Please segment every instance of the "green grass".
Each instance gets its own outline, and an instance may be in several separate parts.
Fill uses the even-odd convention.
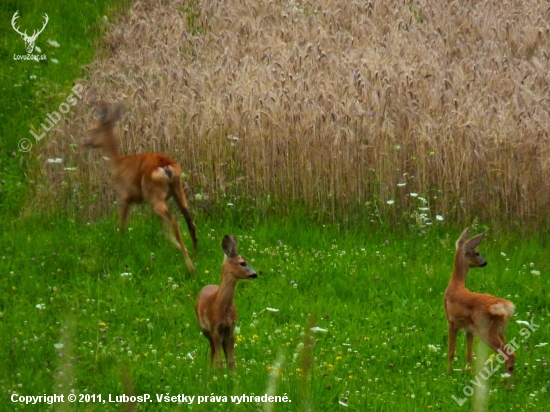
[[[2,2],[0,7],[0,52],[0,106],[3,110],[0,114],[0,139],[2,151],[9,152],[17,151],[17,143],[23,137],[32,138],[28,131],[32,125],[38,130],[47,113],[56,109],[69,93],[75,79],[83,77],[83,67],[91,62],[95,51],[95,42],[105,25],[102,15],[111,15],[110,11],[125,7],[129,2],[125,0],[110,1],[106,0],[71,2],[39,0],[31,2],[13,1]],[[15,32],[11,26],[11,18],[17,10],[20,16],[17,23],[21,31],[27,30],[29,34],[42,26],[44,13],[48,14],[49,21],[43,32],[37,38],[36,45],[42,52],[34,51],[34,55],[47,54],[47,60],[38,62],[14,60],[13,55],[26,54],[25,45],[20,35]],[[55,40],[60,47],[51,46],[48,40]]]
[[[441,300],[452,270],[454,242],[460,231],[431,227],[422,235],[415,227],[398,235],[380,231],[342,230],[335,226],[310,226],[305,219],[267,221],[239,229],[231,223],[206,222],[199,215],[199,253],[193,256],[198,276],[189,278],[180,253],[162,236],[160,223],[150,214],[135,212],[128,234],[119,234],[114,219],[91,224],[72,223],[64,217],[20,220],[0,241],[0,349],[5,355],[0,361],[0,388],[3,393],[28,395],[67,393],[70,387],[78,394],[122,395],[130,381],[135,394],[152,394],[155,410],[188,410],[184,404],[156,404],[155,394],[207,396],[228,396],[228,403],[193,405],[192,410],[258,410],[259,404],[230,405],[230,395],[264,395],[276,357],[283,357],[277,395],[287,394],[293,403],[275,405],[275,410],[305,410],[308,404],[318,411],[342,410],[338,402],[347,399],[348,410],[388,411],[439,410],[467,410],[472,401],[460,408],[451,397],[464,398],[463,389],[473,377],[458,372],[446,377],[446,323]],[[494,238],[490,233],[479,248],[490,264],[484,269],[470,270],[467,285],[473,290],[510,298],[516,305],[516,314],[506,332],[508,339],[521,338],[519,320],[534,320],[540,327],[518,350],[514,392],[501,388],[500,371],[490,379],[489,410],[539,410],[547,403],[548,367],[543,365],[548,348],[535,345],[549,341],[548,259],[544,243],[533,241],[517,244],[512,235]],[[257,280],[239,282],[235,298],[240,317],[236,352],[237,372],[208,371],[208,342],[200,335],[194,311],[194,302],[203,285],[219,282],[223,234],[236,232],[240,252],[260,274]],[[313,333],[312,368],[307,370],[301,349],[313,325],[329,331]],[[465,365],[464,334],[459,335],[457,370]],[[104,404],[97,410],[121,410],[120,404]],[[79,404],[69,410],[89,410],[90,405]],[[32,410],[47,409],[43,404]]]
[[[10,190],[0,186],[0,213],[16,215],[27,196],[27,187],[28,155],[20,151],[18,145],[21,139],[28,139],[34,145],[38,144],[29,131],[32,127],[36,131],[41,130],[41,123],[45,123],[47,113],[58,110],[59,106],[71,92],[75,79],[86,77],[83,68],[91,62],[97,47],[97,39],[106,25],[103,16],[110,16],[128,6],[129,0],[60,1],[56,2],[41,0],[30,2],[12,0],[0,2],[0,87],[0,178]],[[37,37],[35,55],[46,54],[47,59],[39,62],[15,60],[13,56],[26,54],[25,44],[19,34],[15,32],[11,26],[12,15],[19,10],[18,25],[21,31],[25,31],[29,34],[42,27],[44,13],[48,14],[49,21],[43,32]],[[58,43],[59,47],[52,46],[47,40],[52,40]],[[7,191],[11,194],[11,198],[6,198]]]
[[[146,410],[259,410],[263,405],[220,403],[193,404],[157,403],[155,394],[203,396],[263,395],[272,382],[278,395],[287,395],[293,402],[274,404],[274,410],[347,410],[339,402],[347,400],[348,410],[367,411],[469,410],[472,400],[460,408],[451,397],[464,398],[463,389],[473,377],[456,372],[446,377],[446,323],[441,299],[451,273],[454,242],[463,228],[432,226],[423,231],[408,224],[415,219],[398,216],[392,223],[376,215],[366,227],[358,216],[350,216],[341,226],[312,223],[297,212],[271,220],[253,206],[235,201],[233,207],[214,205],[207,215],[198,215],[199,251],[192,256],[198,270],[195,279],[188,276],[180,253],[162,237],[160,223],[144,208],[134,212],[128,233],[120,235],[114,218],[88,224],[71,219],[72,213],[41,214],[26,186],[27,157],[16,148],[20,138],[29,137],[29,127],[38,128],[46,114],[59,106],[94,55],[97,38],[104,26],[102,16],[128,2],[124,1],[49,2],[42,0],[29,4],[19,1],[3,2],[0,6],[0,128],[0,323],[0,388],[4,396],[3,409],[50,410],[45,403],[26,406],[10,403],[10,394],[31,395],[70,393],[103,395],[151,394],[154,400]],[[507,338],[520,338],[523,327],[514,320],[533,320],[541,327],[518,349],[514,392],[500,387],[500,372],[490,379],[489,410],[541,410],[548,401],[547,347],[535,346],[549,341],[548,235],[525,239],[513,234],[496,235],[491,231],[480,247],[490,266],[470,272],[467,284],[473,290],[510,298],[516,305],[516,315],[507,329]],[[260,274],[257,280],[239,282],[235,299],[240,314],[236,374],[208,369],[208,343],[200,334],[194,314],[194,302],[203,285],[220,282],[221,240],[225,233],[236,233],[241,252]],[[8,23],[19,9],[21,27],[39,27],[44,11],[51,17],[46,29],[36,43],[52,60],[41,63],[14,61],[12,55],[25,53],[24,44]],[[55,410],[123,410],[121,404],[56,404]],[[460,334],[455,368],[464,367],[464,334]],[[313,333],[313,347],[308,346],[312,325],[328,331]],[[47,39],[58,41],[60,48],[49,46]]]

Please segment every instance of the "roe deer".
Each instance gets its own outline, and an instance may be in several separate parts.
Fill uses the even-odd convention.
[[[453,272],[448,286],[444,294],[445,313],[448,323],[449,344],[448,359],[448,373],[451,373],[455,351],[457,332],[461,329],[465,330],[467,342],[467,363],[472,362],[472,349],[474,334],[505,359],[506,373],[513,374],[515,359],[515,355],[510,347],[506,343],[504,332],[507,324],[514,312],[515,307],[510,301],[489,295],[471,292],[465,286],[465,280],[469,268],[486,266],[487,262],[476,249],[486,234],[482,233],[468,240],[469,229],[465,229],[457,241]]]
[[[225,255],[222,267],[222,273],[220,286],[214,285],[205,286],[200,292],[196,305],[196,312],[200,329],[210,344],[210,367],[216,358],[218,368],[222,366],[222,358],[220,349],[223,348],[229,369],[233,371],[235,366],[234,351],[235,338],[234,333],[238,318],[236,307],[233,301],[236,284],[239,279],[255,279],[257,275],[255,271],[237,251],[237,241],[233,235],[225,235],[221,245]]]
[[[196,230],[181,183],[181,168],[176,161],[165,155],[154,153],[144,153],[128,156],[121,156],[119,152],[119,145],[113,130],[114,126],[121,116],[122,105],[118,103],[110,113],[106,103],[101,103],[99,123],[90,130],[93,137],[82,144],[87,148],[100,148],[111,161],[112,181],[116,193],[119,206],[119,216],[121,227],[125,228],[131,203],[147,202],[166,225],[172,228],[177,240],[171,239],[181,251],[185,259],[188,270],[193,274],[195,270],[186,250],[177,220],[169,211],[166,205],[166,200],[173,196],[186,221],[195,250],[197,241]]]

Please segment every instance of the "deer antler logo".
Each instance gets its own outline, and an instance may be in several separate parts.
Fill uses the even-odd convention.
[[[13,29],[19,34],[20,34],[25,42],[25,46],[28,54],[31,54],[33,51],[35,46],[35,42],[39,34],[43,31],[47,24],[49,20],[48,14],[44,13],[44,23],[42,27],[39,31],[34,30],[33,34],[31,36],[27,35],[27,32],[21,32],[17,26],[16,28],[16,20],[19,18],[18,11],[16,11],[12,18],[12,21],[11,21]]]

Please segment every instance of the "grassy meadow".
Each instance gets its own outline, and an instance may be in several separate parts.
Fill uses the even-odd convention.
[[[26,2],[16,0],[0,4],[0,382],[0,410],[111,411],[348,411],[490,410],[544,411],[549,399],[550,290],[548,156],[549,105],[548,92],[548,7],[543,1],[470,3],[301,1],[267,2],[160,1]],[[185,190],[198,227],[198,251],[190,253],[198,272],[190,277],[179,251],[163,236],[161,224],[147,206],[134,208],[126,234],[118,230],[114,193],[109,182],[108,164],[99,154],[78,147],[95,117],[98,101],[123,101],[126,110],[117,128],[124,154],[160,150],[182,164]],[[502,378],[502,366],[487,381],[486,390],[470,396],[481,375],[465,371],[465,334],[459,334],[453,375],[447,375],[447,328],[442,299],[451,274],[456,240],[466,225],[487,235],[479,248],[489,266],[469,271],[467,288],[512,300],[517,308],[505,335],[518,344],[514,378]],[[207,368],[209,345],[198,329],[194,307],[200,288],[220,281],[222,235],[235,233],[241,253],[258,272],[258,279],[239,282],[234,299],[239,312],[235,373]],[[41,62],[14,61],[12,55],[25,53],[24,44],[8,23],[18,9],[20,27],[40,27],[43,12],[51,19],[35,44],[49,59]],[[28,130],[40,131],[40,123],[66,99],[75,84],[83,85],[83,97],[40,143],[33,140]],[[73,393],[86,402],[27,405],[11,401],[11,397]],[[286,396],[290,403],[234,402],[230,397],[267,395]],[[157,395],[205,397],[202,403],[157,402]],[[119,401],[122,395],[151,395],[152,402],[133,404]],[[29,152],[18,146],[22,138],[32,139]],[[178,213],[186,245],[192,244]],[[484,361],[484,347],[473,351]]]
[[[470,410],[471,398],[460,408],[451,397],[466,398],[462,389],[475,377],[459,372],[465,365],[465,338],[459,334],[454,375],[446,376],[446,323],[441,299],[451,273],[456,232],[434,227],[423,232],[417,227],[397,235],[358,230],[344,231],[334,225],[313,227],[303,219],[262,222],[239,228],[228,222],[206,222],[198,219],[200,238],[196,278],[189,277],[179,252],[162,238],[161,227],[151,213],[136,216],[126,236],[117,232],[115,219],[83,225],[60,218],[49,221],[31,220],[33,232],[13,231],[1,241],[0,271],[2,346],[1,385],[3,394],[67,393],[71,389],[78,394],[152,394],[227,396],[229,401],[193,405],[190,410],[270,410],[257,403],[230,404],[230,395],[262,395],[275,384],[274,394],[287,395],[293,402],[273,404],[275,410],[367,410],[371,411]],[[513,392],[501,387],[501,370],[488,380],[490,410],[541,410],[548,401],[548,350],[540,344],[550,341],[547,274],[548,260],[544,244],[534,241],[517,244],[512,236],[496,237],[490,232],[480,249],[490,264],[485,268],[470,271],[468,284],[472,289],[510,298],[516,305],[516,313],[507,330],[507,339],[521,338],[519,319],[541,325],[518,350]],[[232,231],[238,236],[240,252],[260,274],[256,280],[239,282],[235,298],[240,315],[236,352],[237,372],[207,371],[209,345],[198,329],[193,305],[202,285],[219,282],[222,257],[221,238]],[[122,404],[73,404],[69,410],[122,410]],[[151,410],[188,410],[186,405],[155,403]],[[312,334],[312,326],[323,330]]]

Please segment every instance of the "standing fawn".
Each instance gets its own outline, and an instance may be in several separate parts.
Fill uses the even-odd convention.
[[[466,229],[457,241],[453,272],[448,286],[444,294],[445,313],[448,321],[449,344],[448,359],[448,371],[450,375],[455,352],[457,332],[461,329],[465,330],[467,341],[467,363],[472,362],[472,349],[474,334],[505,359],[506,373],[513,374],[514,369],[515,355],[510,347],[506,343],[504,333],[507,323],[512,316],[515,308],[512,302],[491,295],[471,292],[465,286],[465,280],[469,268],[486,266],[487,262],[476,249],[484,238],[484,232],[468,240],[469,229]]]
[[[119,102],[110,113],[107,104],[102,103],[100,107],[100,114],[99,123],[90,130],[93,137],[82,144],[87,148],[100,148],[111,161],[112,183],[116,192],[119,206],[119,216],[121,227],[125,228],[131,203],[138,203],[147,202],[166,225],[172,229],[177,239],[170,238],[181,251],[185,259],[188,270],[193,274],[195,270],[186,250],[177,220],[169,211],[166,205],[166,200],[173,196],[186,221],[195,250],[197,241],[196,230],[181,183],[181,168],[176,161],[165,155],[154,153],[144,153],[128,156],[120,156],[119,145],[114,133],[114,126],[120,118],[122,106]]]
[[[234,370],[235,366],[234,349],[235,338],[234,333],[238,318],[237,311],[233,300],[236,284],[239,279],[255,279],[257,275],[255,271],[237,251],[237,241],[233,235],[226,235],[221,243],[225,256],[222,266],[221,286],[213,285],[205,286],[200,292],[196,305],[196,312],[200,329],[210,344],[210,367],[216,358],[218,368],[222,366],[222,358],[220,350],[222,347],[230,370]]]

